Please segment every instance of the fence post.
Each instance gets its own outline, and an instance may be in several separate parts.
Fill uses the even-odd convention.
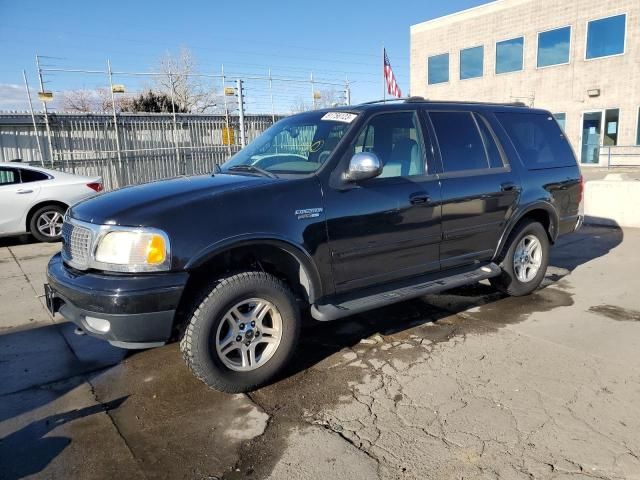
[[[224,71],[224,64],[221,65],[222,83],[224,108],[225,112],[225,122],[227,138],[227,147],[229,158],[232,153],[231,138],[229,115],[226,92],[225,93],[226,83],[226,79]],[[235,145],[235,138],[234,143]]]
[[[237,87],[238,101],[239,115],[240,131],[241,143],[241,147],[244,147],[246,145],[245,130],[244,105],[244,101],[243,82],[241,79],[237,79]]]
[[[113,89],[113,84],[112,71],[110,59],[107,60],[108,70],[108,74],[110,87],[110,91],[112,103],[112,112],[114,123],[114,128],[116,140],[116,148],[118,161],[119,165],[120,181],[120,188],[128,184],[128,178],[125,178],[125,170],[122,159],[118,125],[116,109],[115,96]]]
[[[31,95],[27,79],[25,70],[23,70],[23,74],[24,82],[29,104],[31,116],[33,124],[36,141],[37,145],[41,158],[41,164],[44,168],[44,157],[41,144],[40,142],[39,133],[36,122],[35,115],[33,107]]]
[[[174,88],[172,72],[170,70],[168,73],[170,84],[170,89],[173,123],[172,136],[174,144],[176,156],[176,160],[181,167],[180,175],[186,175],[186,162],[181,161],[181,157],[177,137],[177,123],[175,105],[175,90]]]
[[[607,169],[609,170],[611,166],[611,147],[609,144],[608,148],[608,152]]]
[[[348,80],[345,80],[345,101],[346,105],[351,105],[351,94],[350,85]]]
[[[48,109],[45,101],[43,100],[42,102],[45,119],[45,123],[47,135],[48,145],[50,157],[50,163],[53,168],[54,164],[54,157],[50,126],[48,113]],[[44,84],[42,70],[40,64],[39,57],[40,56],[36,55],[36,62],[38,73],[40,87],[40,91],[44,93]]]
[[[310,77],[311,89],[312,97],[312,101],[313,109],[316,109],[315,87],[314,82],[313,74],[311,71]]]

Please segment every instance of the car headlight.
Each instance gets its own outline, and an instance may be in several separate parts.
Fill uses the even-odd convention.
[[[169,270],[171,262],[170,253],[170,246],[168,237],[164,232],[153,229],[120,229],[108,231],[99,237],[95,250],[94,259],[95,267],[108,271],[127,272],[140,272]]]

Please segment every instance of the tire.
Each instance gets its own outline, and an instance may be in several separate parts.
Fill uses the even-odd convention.
[[[35,211],[30,220],[29,225],[30,232],[39,242],[55,242],[60,240],[62,235],[62,222],[66,209],[59,205],[51,204],[42,207]]]
[[[523,296],[531,293],[538,288],[545,276],[548,265],[550,245],[548,235],[544,227],[539,222],[528,220],[517,225],[511,233],[507,241],[499,262],[502,269],[501,275],[490,279],[491,284],[500,291],[511,296]],[[526,256],[523,260],[533,260],[534,264],[539,263],[537,271],[531,270],[526,271],[526,265],[531,265],[531,262],[519,262],[516,256],[516,251],[519,255],[523,252],[518,250],[524,240],[524,246],[534,245],[533,239],[537,240],[540,257],[537,263],[534,258],[537,254],[530,257]]]
[[[301,325],[300,311],[294,296],[284,283],[272,275],[262,272],[244,272],[220,279],[203,297],[194,301],[189,322],[180,342],[180,349],[187,364],[196,377],[213,389],[230,393],[240,393],[254,390],[273,381],[291,359],[298,341]],[[259,309],[268,310],[260,320],[258,313]],[[249,353],[252,347],[254,352],[253,357]],[[254,317],[256,325],[250,324]]]

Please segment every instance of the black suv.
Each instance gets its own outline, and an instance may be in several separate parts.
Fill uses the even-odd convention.
[[[48,264],[48,306],[89,333],[124,348],[149,348],[179,337],[183,356],[194,374],[209,386],[228,392],[248,391],[273,380],[295,351],[304,311],[317,321],[330,321],[400,301],[487,279],[498,289],[511,295],[527,295],[538,287],[547,269],[550,243],[579,227],[582,180],[575,156],[563,132],[549,112],[516,105],[426,101],[416,97],[402,102],[375,102],[352,107],[307,112],[281,120],[210,175],[180,178],[125,188],[77,204],[68,211],[63,230],[63,249]]]

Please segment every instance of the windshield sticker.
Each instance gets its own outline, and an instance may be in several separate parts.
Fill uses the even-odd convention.
[[[350,113],[344,112],[328,112],[320,119],[327,121],[334,121],[346,123],[351,123],[357,116],[357,114]]]

